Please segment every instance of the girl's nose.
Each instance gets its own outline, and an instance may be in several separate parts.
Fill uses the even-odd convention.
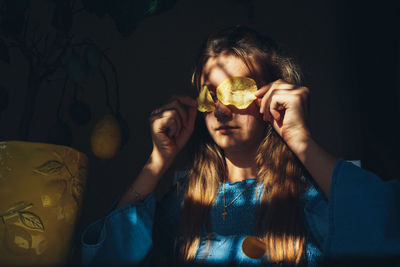
[[[215,111],[214,109],[214,114],[218,121],[227,121],[231,119],[232,117],[232,113],[231,109],[227,106],[223,104],[219,101],[217,101],[216,104]]]

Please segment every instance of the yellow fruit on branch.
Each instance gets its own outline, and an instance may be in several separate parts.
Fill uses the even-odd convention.
[[[121,128],[116,118],[112,115],[108,114],[101,120],[96,124],[91,136],[91,147],[93,152],[96,157],[105,159],[114,157],[120,149],[121,141]]]
[[[15,225],[6,225],[5,230],[5,237],[4,235],[6,248],[7,248],[11,251],[10,252],[16,255],[22,255],[27,253],[31,249],[32,241],[32,237],[30,233],[23,228]]]

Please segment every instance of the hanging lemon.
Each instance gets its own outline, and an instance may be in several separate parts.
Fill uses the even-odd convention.
[[[121,142],[121,129],[119,124],[116,118],[112,115],[106,115],[102,120],[97,123],[92,133],[91,138],[91,147],[93,152],[97,157],[105,159],[114,157],[117,153],[120,148]]]

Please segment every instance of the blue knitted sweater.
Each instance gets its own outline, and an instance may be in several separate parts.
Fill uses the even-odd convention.
[[[371,173],[343,160],[338,160],[333,174],[329,202],[324,196],[317,186],[311,186],[301,197],[300,205],[306,234],[306,245],[300,266],[319,266],[331,263],[343,264],[344,263],[358,264],[370,263],[375,260],[381,264],[385,261],[391,263],[398,263],[400,252],[400,186],[398,180],[384,181]],[[82,236],[82,263],[94,265],[171,266],[175,260],[174,243],[182,241],[181,213],[183,205],[183,193],[175,187],[159,203],[151,193],[143,202],[126,205],[118,209],[114,209],[106,216],[88,226]],[[254,179],[247,179],[234,183],[225,182],[225,203],[229,203],[243,191],[243,192],[227,209],[228,214],[224,220],[221,215],[224,205],[222,185],[210,212],[211,232],[204,231],[192,266],[269,266],[268,255],[258,259],[249,258],[242,252],[242,242],[247,235],[255,235],[257,218],[255,210],[260,202],[260,192]]]

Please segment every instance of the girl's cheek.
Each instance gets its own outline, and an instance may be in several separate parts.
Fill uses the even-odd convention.
[[[204,121],[206,126],[209,131],[211,126],[210,124],[212,124],[212,112],[207,112],[207,114],[204,114]]]

